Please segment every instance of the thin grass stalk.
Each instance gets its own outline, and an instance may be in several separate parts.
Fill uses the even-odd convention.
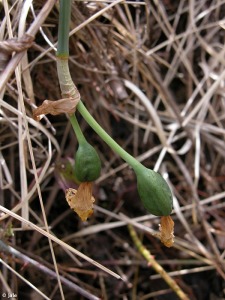
[[[16,214],[11,211],[0,205],[0,211],[1,211],[22,222],[23,221],[29,226],[44,236],[45,236],[52,241],[53,241],[63,247],[70,251],[74,254],[84,259],[85,260],[101,269],[107,273],[113,276],[118,279],[122,279],[121,278],[119,275],[105,267],[99,263],[82,253],[64,242],[60,239],[43,229],[31,222],[23,219],[22,217]]]
[[[21,65],[19,65],[15,70],[18,92],[18,111],[22,112],[23,113],[18,115],[18,133],[19,138],[18,140],[19,146],[19,150],[20,172],[20,178],[21,202],[22,207],[21,212],[22,217],[26,219],[27,220],[29,220],[29,211],[28,202],[24,200],[26,196],[28,191],[27,186],[27,178],[25,162],[24,157],[24,146],[26,131],[23,130],[24,124],[23,118],[24,114],[23,107],[23,96],[22,92],[21,75],[20,77],[21,71]],[[12,40],[13,36],[13,33],[11,25],[9,9],[7,1],[4,1],[5,15],[6,15],[8,31],[9,32],[9,36]],[[22,223],[22,226],[24,226],[24,223]]]
[[[28,36],[35,36],[35,35],[38,31],[40,27],[50,12],[55,4],[55,0],[48,0],[40,11],[37,17],[26,32]],[[6,84],[13,73],[16,67],[19,63],[23,57],[26,50],[23,51],[15,54],[7,65],[4,70],[5,71],[0,74],[0,94],[3,91]]]
[[[39,262],[35,260],[20,252],[14,248],[5,244],[4,242],[0,240],[0,251],[14,256],[15,257],[19,258],[24,264],[29,264],[33,266],[35,268],[46,274],[49,277],[57,279],[57,276],[55,272]],[[101,298],[99,298],[91,294],[87,291],[83,289],[76,284],[70,281],[66,278],[60,275],[59,277],[62,283],[71,289],[75,291],[84,297],[91,300],[97,300]],[[0,259],[0,263],[3,263],[2,259],[1,261]],[[42,295],[44,298],[44,295],[39,291]],[[50,299],[47,296],[46,299]]]
[[[128,224],[128,227],[130,235],[132,239],[138,250],[141,254],[154,269],[164,280],[171,288],[177,295],[181,300],[190,300],[190,299],[181,289],[174,280],[174,279],[169,276],[168,274],[162,267],[155,259],[152,255],[149,250],[147,250],[138,237],[136,232],[131,224]]]
[[[23,119],[26,134],[27,138],[28,146],[30,153],[32,165],[34,171],[34,175],[37,186],[36,186],[39,198],[43,216],[44,221],[46,228],[46,229],[49,233],[49,230],[44,208],[40,186],[38,183],[38,176],[32,147],[28,124],[26,116],[26,112],[24,103],[22,97],[22,92],[20,86],[21,86],[19,70],[20,69],[16,68],[16,75],[17,81],[19,85],[20,97],[20,104],[19,108],[21,108],[22,116],[21,120],[19,117],[19,121],[22,122]],[[59,277],[57,265],[52,244],[52,240],[48,239],[54,265],[58,280],[59,287],[61,294],[62,299],[64,299],[64,296],[61,284]],[[23,220],[22,222],[23,226],[27,225],[26,221],[28,221],[28,203],[24,200],[26,199],[21,199],[23,200],[25,204],[25,208],[23,211],[23,215],[25,211],[26,216],[25,217],[27,218],[20,218]],[[22,177],[26,182],[26,178],[24,174],[20,174],[24,176]],[[11,28],[11,26],[9,23],[8,27]],[[26,194],[24,197],[25,198]],[[25,186],[26,187],[26,183]]]

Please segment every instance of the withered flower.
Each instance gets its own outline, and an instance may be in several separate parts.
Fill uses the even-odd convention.
[[[174,223],[171,217],[169,216],[165,216],[161,217],[161,224],[159,225],[160,233],[160,237],[161,241],[166,247],[170,247],[173,246],[174,240]]]
[[[66,199],[71,209],[73,209],[78,215],[81,219],[82,221],[86,221],[88,217],[90,217],[93,213],[93,204],[95,201],[94,197],[92,195],[92,182],[83,182],[79,185],[78,190],[77,190],[70,188],[66,190]]]

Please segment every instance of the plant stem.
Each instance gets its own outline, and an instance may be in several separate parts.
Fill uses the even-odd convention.
[[[139,166],[140,168],[141,164],[141,163],[137,161],[134,157],[129,154],[120,146],[114,141],[114,139],[109,136],[106,132],[96,121],[91,115],[88,111],[84,105],[81,100],[80,100],[77,106],[77,108],[80,113],[86,121],[92,128],[111,149],[115,152],[124,160],[135,170]]]
[[[60,0],[59,26],[58,29],[58,44],[56,56],[57,56],[57,69],[58,75],[62,96],[68,97],[69,96],[75,98],[79,100],[80,96],[78,91],[72,80],[70,73],[68,64],[69,52],[69,28],[70,24],[71,6],[71,0]],[[75,115],[69,116],[70,121],[74,131],[77,137],[79,144],[86,141],[86,140],[82,132],[78,123]]]
[[[58,44],[56,56],[57,68],[58,76],[60,85],[61,93],[64,98],[69,97],[76,99],[79,101],[80,97],[79,93],[77,89],[72,80],[70,73],[68,64],[69,52],[69,30],[71,10],[71,0],[60,0],[59,22],[58,35]]]
[[[171,278],[168,274],[162,267],[155,259],[151,254],[150,251],[145,248],[141,241],[138,237],[136,232],[131,224],[128,224],[128,227],[130,235],[133,240],[134,243],[138,250],[142,255],[148,262],[150,267],[151,265],[155,270],[165,281],[177,295],[179,299],[186,300],[190,300],[190,298],[182,291],[173,278]]]
[[[69,36],[69,29],[71,9],[71,0],[61,0],[60,3],[59,31],[58,38],[57,61],[58,74],[62,95],[68,95],[74,98],[78,98],[79,94],[74,84],[70,75],[68,64],[69,50],[68,44]],[[80,113],[86,121],[92,128],[108,145],[111,149],[115,152],[131,166],[135,171],[137,167],[143,166],[133,157],[129,154],[116,143],[104,130],[95,120],[88,111],[85,107],[81,100],[80,100],[77,106],[77,108]],[[69,119],[77,136],[79,144],[85,139],[81,131],[78,123],[75,116],[71,116]]]
[[[57,56],[60,57],[64,57],[68,58],[69,54],[69,28],[70,24],[71,6],[71,0],[60,0],[60,11],[59,18],[58,37]]]
[[[86,140],[82,132],[76,117],[77,116],[73,115],[69,117],[69,119],[75,133],[79,144],[81,144],[85,142],[86,142]]]

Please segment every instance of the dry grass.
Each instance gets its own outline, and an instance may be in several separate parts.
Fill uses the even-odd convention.
[[[129,235],[127,222],[135,227],[144,244],[190,299],[224,299],[225,259],[225,200],[225,72],[224,21],[225,1],[220,0],[210,1],[123,1],[73,1],[70,44],[70,67],[72,76],[86,105],[96,119],[116,141],[148,167],[160,172],[168,181],[174,193],[175,246],[167,250],[152,234],[158,230],[159,218],[147,215],[138,198],[133,171],[100,140],[80,117],[80,122],[86,137],[99,151],[102,162],[102,175],[96,184],[95,195],[97,202],[94,215],[87,223],[81,223],[65,202],[64,189],[75,184],[61,179],[58,166],[65,158],[73,159],[77,143],[65,116],[44,118],[39,124],[32,117],[32,109],[47,99],[60,99],[55,62],[55,50],[57,38],[58,6],[54,1],[34,1],[32,9],[30,1],[0,1],[1,22],[0,27],[0,67],[2,72],[0,76],[0,200],[1,267],[0,276],[1,293],[16,293],[20,299],[130,299],[177,299],[175,295],[139,254]],[[36,37],[31,47],[28,42],[6,41],[16,37],[22,38],[25,32]]]

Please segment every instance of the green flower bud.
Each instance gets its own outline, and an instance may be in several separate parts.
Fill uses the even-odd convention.
[[[141,165],[139,165],[135,170],[137,178],[137,186],[139,195],[144,206],[147,210],[150,213],[157,216],[167,216],[171,214],[173,203],[173,199],[171,191],[167,183],[160,174],[153,171]]]
[[[100,176],[101,168],[101,162],[99,157],[95,149],[86,141],[80,143],[77,151],[75,155],[75,166],[74,171],[75,175],[80,182],[90,182],[95,180]]]

